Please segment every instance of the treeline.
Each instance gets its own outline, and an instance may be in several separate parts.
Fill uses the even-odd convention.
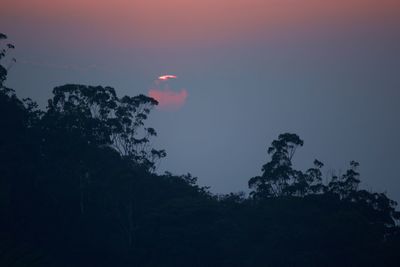
[[[156,174],[155,170],[159,160],[166,156],[166,152],[152,147],[151,138],[156,136],[156,130],[145,125],[147,117],[157,102],[153,99],[143,95],[118,97],[112,87],[72,85],[56,87],[46,109],[41,111],[34,102],[28,99],[19,99],[12,90],[4,85],[8,71],[4,64],[9,50],[15,47],[6,43],[6,35],[0,34],[4,47],[0,52],[0,141],[0,266],[251,266],[397,266],[399,261],[400,236],[398,225],[399,214],[395,209],[396,203],[383,194],[359,189],[360,179],[357,162],[351,162],[349,170],[342,175],[330,177],[328,183],[323,183],[320,161],[316,160],[313,167],[305,171],[293,169],[292,162],[296,149],[303,146],[303,141],[295,134],[284,133],[274,140],[267,151],[272,159],[263,166],[261,175],[250,179],[249,186],[252,190],[248,198],[243,194],[214,195],[196,184],[196,178],[190,175]]]

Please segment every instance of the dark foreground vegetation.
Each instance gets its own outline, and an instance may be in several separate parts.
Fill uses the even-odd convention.
[[[323,183],[321,171],[323,164],[316,160],[313,167],[305,171],[295,170],[292,166],[292,159],[297,148],[304,144],[296,134],[282,134],[273,142],[268,150],[271,160],[263,166],[261,176],[250,178],[249,185],[252,191],[248,198],[243,194],[213,195],[203,188],[196,185],[196,179],[190,175],[177,176],[169,173],[161,175],[154,173],[157,162],[167,154],[151,147],[150,138],[156,135],[155,129],[146,127],[144,123],[151,109],[158,102],[143,95],[118,98],[113,88],[76,85],[67,85],[55,88],[46,110],[41,112],[32,100],[19,100],[12,90],[4,86],[8,69],[0,64],[0,266],[227,266],[394,266],[399,265],[400,234],[396,223],[400,216],[395,209],[396,204],[382,193],[375,193],[359,189],[358,162],[351,162],[349,169],[343,175],[329,177],[328,183]],[[0,56],[3,63],[10,45],[6,45]],[[4,43],[7,36],[0,35]]]

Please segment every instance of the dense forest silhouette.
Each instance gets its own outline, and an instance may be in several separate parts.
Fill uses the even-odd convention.
[[[42,110],[30,99],[19,99],[13,90],[5,86],[9,63],[15,61],[6,55],[14,46],[7,43],[7,35],[0,34],[0,134],[0,266],[263,266],[395,266],[399,265],[400,234],[398,224],[400,213],[395,209],[396,203],[383,194],[360,189],[359,163],[353,161],[342,175],[332,175],[325,183],[322,174],[323,163],[315,159],[313,166],[305,171],[295,169],[291,164],[296,151],[304,144],[297,134],[283,133],[274,140],[266,152],[271,159],[262,166],[261,175],[249,179],[250,194],[236,193],[217,195],[196,184],[196,178],[190,175],[159,174],[155,173],[157,162],[167,155],[165,151],[154,148],[150,139],[156,136],[156,131],[145,124],[147,117],[158,101],[144,95],[119,97],[113,88],[72,84],[56,87],[46,109]]]

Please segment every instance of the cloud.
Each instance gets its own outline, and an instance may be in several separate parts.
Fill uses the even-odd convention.
[[[177,79],[177,76],[173,75],[165,75],[158,77],[158,80],[165,81],[172,79]]]
[[[150,89],[149,92],[149,96],[153,98],[159,102],[159,103],[158,107],[162,109],[175,109],[179,108],[185,104],[188,95],[187,90],[183,89],[179,91],[174,91],[170,89],[158,90],[160,89]]]

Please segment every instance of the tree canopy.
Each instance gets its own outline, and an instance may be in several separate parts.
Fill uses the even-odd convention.
[[[294,169],[295,152],[305,144],[297,134],[287,133],[279,135],[265,152],[271,159],[261,167],[261,175],[249,179],[250,193],[213,194],[197,184],[197,178],[190,174],[176,175],[169,172],[162,174],[156,172],[157,161],[166,156],[165,151],[152,148],[151,138],[156,136],[156,131],[146,125],[146,120],[157,101],[144,95],[119,97],[114,89],[110,87],[69,84],[56,87],[46,109],[42,110],[30,99],[20,99],[13,90],[4,85],[7,75],[7,68],[3,66],[7,54],[14,46],[7,43],[0,55],[0,266],[122,266],[369,266],[399,266],[400,234],[398,224],[400,215],[396,208],[397,204],[384,193],[368,191],[362,188],[359,162],[351,161],[348,170],[340,176],[322,177],[323,163],[317,160],[306,171]],[[5,41],[7,36],[0,33],[0,41]]]

